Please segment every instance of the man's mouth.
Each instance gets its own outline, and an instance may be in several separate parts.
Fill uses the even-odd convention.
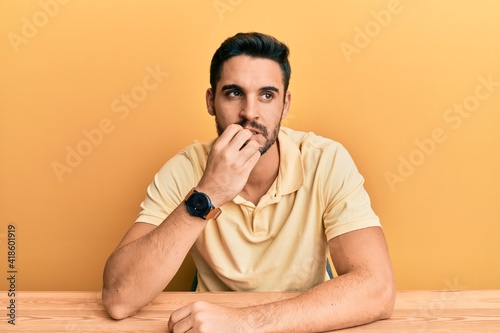
[[[249,128],[245,128],[253,133],[252,134],[252,135],[256,135],[260,134],[260,132],[256,130]]]

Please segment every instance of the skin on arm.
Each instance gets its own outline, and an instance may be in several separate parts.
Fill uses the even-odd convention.
[[[179,205],[159,227],[145,223],[136,223],[130,228],[117,248],[112,254],[106,264],[103,279],[103,289],[102,293],[103,303],[111,317],[115,319],[121,319],[132,315],[152,300],[161,292],[174,276],[192,245],[207,222],[197,218],[191,217],[183,205]]]
[[[173,312],[169,321],[169,330],[176,333],[189,331],[190,333],[207,332],[319,332],[359,325],[390,317],[394,306],[395,290],[392,267],[383,233],[380,227],[370,227],[340,235],[329,241],[331,256],[339,276],[323,283],[291,299],[244,308],[230,309],[203,302],[196,302]]]

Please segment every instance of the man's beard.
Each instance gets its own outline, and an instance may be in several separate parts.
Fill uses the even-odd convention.
[[[278,123],[273,130],[270,137],[269,131],[266,127],[260,124],[253,120],[245,120],[245,119],[237,123],[241,126],[245,128],[245,127],[256,130],[266,138],[266,141],[263,146],[259,148],[259,151],[262,155],[267,152],[270,147],[276,142],[279,134],[280,128],[280,123]],[[217,120],[217,116],[215,116],[215,120],[217,132],[220,137],[224,130]]]

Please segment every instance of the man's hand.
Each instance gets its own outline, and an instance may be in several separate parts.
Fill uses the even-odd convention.
[[[183,307],[173,312],[168,323],[168,329],[170,333],[181,333],[185,332],[194,333],[242,333],[251,331],[251,323],[248,316],[244,313],[245,309],[227,308],[205,302],[199,301]]]
[[[241,192],[245,185],[251,172],[257,163],[261,155],[259,151],[259,144],[255,140],[251,140],[252,132],[236,124],[230,124],[216,141],[208,158],[206,169],[197,187],[197,190],[207,193],[216,207],[220,206],[231,200]]]

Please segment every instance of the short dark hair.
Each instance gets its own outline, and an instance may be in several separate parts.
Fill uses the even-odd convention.
[[[220,79],[223,63],[232,57],[240,55],[245,55],[256,58],[261,58],[273,60],[279,63],[282,73],[285,93],[288,89],[291,73],[291,67],[288,59],[289,49],[286,45],[275,38],[265,34],[254,32],[248,33],[239,33],[226,39],[215,52],[212,59],[210,67],[210,83],[215,96],[216,86]]]

